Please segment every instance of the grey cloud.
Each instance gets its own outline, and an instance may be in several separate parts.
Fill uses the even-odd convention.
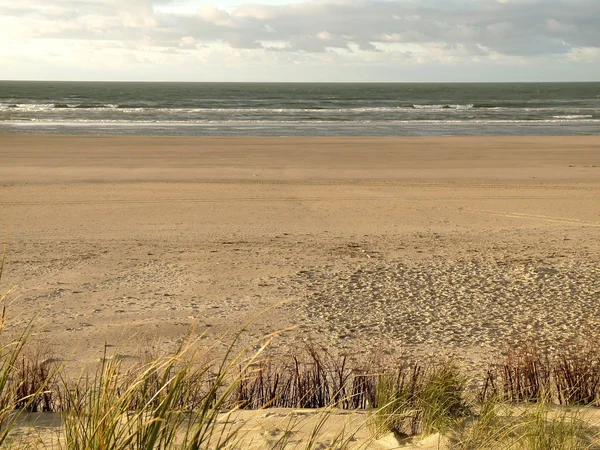
[[[154,5],[169,4],[169,0],[130,0],[119,3],[101,0],[78,1],[62,0],[53,3],[53,10],[44,15],[44,7],[39,8],[39,16],[50,20],[49,14],[63,13],[70,16],[68,23],[61,23],[53,30],[46,28],[39,32],[40,37],[57,37],[77,39],[97,39],[134,41],[144,39],[159,47],[178,47],[183,37],[189,36],[199,42],[223,41],[235,48],[259,48],[262,42],[286,42],[286,51],[324,52],[332,48],[352,49],[354,44],[361,50],[375,51],[375,43],[434,43],[451,48],[461,47],[476,56],[485,52],[481,49],[513,56],[538,56],[568,53],[574,47],[600,47],[600,0],[493,0],[461,1],[457,0],[399,1],[364,0],[308,1],[286,5],[246,5],[230,11],[223,9],[204,10],[195,15],[179,15],[155,12]],[[35,8],[35,1],[29,0],[23,8],[6,8],[0,0],[0,8],[6,15],[23,16],[28,8]]]
[[[230,17],[237,26],[235,31],[237,42],[275,39],[288,42],[291,50],[300,50],[312,52],[324,51],[331,47],[347,48],[350,41],[365,50],[373,49],[373,43],[385,41],[382,36],[399,36],[398,42],[413,43],[438,42],[453,45],[461,45],[466,48],[483,47],[502,54],[520,56],[546,55],[568,52],[570,48],[581,46],[600,46],[600,3],[596,0],[542,0],[531,2],[500,3],[493,0],[472,2],[459,1],[433,2],[387,2],[379,1],[313,2],[284,6],[245,7],[233,12]],[[198,39],[209,39],[219,37],[220,29],[209,31],[198,23],[192,30]],[[323,31],[335,37],[330,41],[316,38]],[[548,21],[557,24],[554,28],[548,26]],[[265,32],[267,26],[276,32]]]

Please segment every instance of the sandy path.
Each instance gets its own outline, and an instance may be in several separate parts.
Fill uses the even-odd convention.
[[[600,138],[319,138],[241,139],[61,137],[0,135],[0,226],[6,226],[9,243],[5,287],[16,286],[11,313],[14,326],[34,312],[39,312],[41,339],[54,344],[57,353],[78,363],[99,358],[104,340],[132,356],[141,336],[151,336],[160,344],[171,345],[195,322],[215,336],[239,327],[251,317],[284,300],[290,302],[255,321],[246,337],[250,341],[266,332],[296,324],[299,328],[280,337],[274,345],[282,349],[296,341],[315,338],[337,348],[388,348],[428,354],[457,353],[470,360],[498,352],[509,342],[535,337],[552,345],[580,337],[600,323]]]

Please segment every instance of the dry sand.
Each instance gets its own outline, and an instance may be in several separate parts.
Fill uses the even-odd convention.
[[[236,448],[247,450],[280,449],[305,449],[309,441],[314,440],[313,449],[320,450],[340,448],[351,450],[436,450],[461,447],[455,443],[466,436],[460,430],[467,431],[474,423],[473,417],[467,418],[452,431],[442,435],[438,433],[427,436],[418,436],[403,438],[392,433],[375,435],[376,424],[371,413],[363,411],[275,409],[254,411],[238,411],[220,415],[213,436],[227,435],[236,431]],[[59,450],[64,448],[63,427],[60,415],[55,413],[37,413],[20,416],[9,440],[17,448],[42,448],[46,450]],[[585,448],[596,449],[600,447],[600,439],[597,432],[600,424],[600,411],[596,408],[568,409],[558,407],[548,410],[547,419],[562,421],[566,427],[584,431]],[[532,420],[525,414],[532,414],[536,405],[501,405],[496,412],[501,417],[511,417],[522,424]],[[521,448],[511,446],[506,442],[500,442],[496,448]],[[507,428],[495,429],[496,433],[507,433]],[[578,425],[571,426],[571,420]],[[487,448],[474,446],[466,448]]]
[[[15,287],[10,313],[13,330],[34,313],[39,313],[39,339],[52,344],[55,355],[78,365],[99,359],[105,342],[133,358],[140,340],[148,336],[168,348],[195,322],[214,339],[237,329],[269,307],[288,301],[251,322],[244,338],[248,343],[268,332],[292,326],[297,328],[278,337],[273,344],[277,351],[311,338],[335,349],[368,352],[375,349],[435,356],[455,354],[471,365],[498,355],[508,343],[533,338],[552,346],[584,337],[600,323],[600,137],[270,138],[57,137],[0,135],[0,225],[7,230],[8,250],[3,288]]]
[[[236,432],[237,448],[246,450],[283,449],[283,443],[287,442],[286,449],[303,449],[311,439],[315,440],[314,449],[323,450],[340,447],[331,444],[343,442],[348,450],[379,450],[419,448],[425,450],[436,450],[447,441],[437,435],[424,438],[418,437],[411,439],[396,439],[391,433],[375,439],[373,422],[365,412],[353,412],[330,410],[317,411],[313,410],[270,409],[261,411],[237,411],[230,414],[224,414],[219,417],[214,436],[220,436],[222,432],[226,435]],[[19,448],[25,448],[28,443],[42,445],[44,449],[61,449],[58,437],[63,432],[61,419],[58,413],[26,414],[19,422],[11,436],[11,441]],[[316,429],[318,435],[312,436]]]

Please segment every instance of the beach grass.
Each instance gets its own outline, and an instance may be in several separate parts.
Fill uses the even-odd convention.
[[[426,435],[437,433],[443,433],[451,429],[464,417],[470,413],[465,394],[465,379],[452,361],[427,367],[415,366],[397,369],[393,372],[384,372],[378,376],[376,387],[376,400],[371,422],[375,437],[391,432],[400,437],[408,437],[421,434]]]
[[[598,448],[598,425],[585,419],[585,410],[576,407],[572,408],[558,408],[548,400],[526,406],[522,405],[515,406],[500,402],[496,399],[488,399],[480,408],[479,414],[473,417],[461,426],[454,429],[450,442],[449,447],[453,449],[469,450],[498,449],[503,448],[523,450],[544,450],[559,449],[580,450]]]
[[[319,417],[301,445],[292,439],[299,422],[293,414],[264,449],[323,448],[318,440],[334,410],[368,411],[368,419],[363,426],[368,427],[373,441],[392,434],[399,443],[433,434],[443,437],[450,448],[584,449],[592,447],[594,432],[591,425],[584,420],[579,406],[556,407],[556,393],[546,393],[526,402],[509,401],[500,391],[482,401],[466,387],[466,378],[452,360],[428,366],[411,365],[355,369],[343,356],[336,359],[329,352],[317,357],[312,348],[291,356],[297,365],[277,366],[274,360],[261,360],[262,352],[230,354],[230,359],[207,365],[202,355],[202,346],[194,339],[189,340],[172,354],[125,368],[122,360],[105,354],[93,373],[85,373],[75,382],[61,374],[31,384],[37,366],[32,363],[20,366],[28,336],[22,334],[23,344],[12,343],[3,354],[2,376],[8,381],[2,385],[2,439],[9,444],[19,413],[52,410],[60,413],[62,421],[55,447],[66,450],[95,449],[244,449],[247,442],[245,423],[236,417],[246,410],[266,410],[285,403],[288,411],[313,410]],[[340,428],[337,439],[329,440],[330,448],[356,448],[351,432]],[[336,365],[321,363],[330,358]],[[353,391],[358,397],[352,400]]]
[[[448,448],[467,449],[500,448],[533,449],[574,449],[595,448],[592,443],[598,442],[595,428],[585,418],[580,406],[558,407],[556,392],[543,392],[525,402],[507,400],[506,392],[497,391],[495,396],[488,395],[484,400],[467,388],[467,379],[452,360],[426,366],[417,365],[366,367],[349,363],[346,357],[336,357],[311,347],[290,357],[297,365],[277,366],[274,360],[262,360],[262,352],[230,354],[230,359],[207,365],[198,341],[189,338],[175,353],[125,368],[122,360],[105,354],[93,373],[86,373],[74,382],[60,374],[43,382],[24,398],[19,397],[34,370],[22,371],[17,361],[25,353],[22,346],[13,346],[20,354],[3,353],[4,372],[9,380],[2,392],[4,421],[1,429],[8,444],[19,413],[50,410],[61,413],[62,423],[55,447],[66,450],[95,449],[230,449],[245,448],[248,439],[245,423],[236,418],[246,410],[268,410],[279,404],[286,404],[288,411],[313,410],[318,416],[302,445],[292,439],[299,425],[297,416],[291,413],[285,424],[264,448],[323,448],[319,439],[333,413],[342,409],[368,412],[368,419],[363,426],[368,428],[372,442],[392,434],[399,443],[407,443],[434,433]],[[331,449],[357,448],[352,432],[341,428],[336,438],[328,440]],[[565,363],[558,359],[552,373]],[[334,379],[343,381],[343,388],[333,383]],[[505,367],[510,357],[498,373],[508,373]],[[338,397],[339,392],[346,392],[347,398]],[[352,392],[357,393],[358,399],[352,399]]]
[[[440,357],[439,362],[421,364],[417,361],[369,359],[360,361],[311,344],[278,357],[265,355],[274,335],[265,336],[258,347],[254,344],[238,350],[242,332],[232,337],[230,345],[221,358],[211,360],[205,356],[213,351],[192,328],[174,352],[164,355],[154,355],[127,367],[118,355],[110,355],[107,349],[96,367],[75,379],[68,377],[61,366],[49,358],[43,347],[29,348],[36,321],[28,322],[16,337],[7,337],[5,329],[10,291],[0,295],[3,307],[0,328],[0,446],[23,447],[12,436],[24,414],[51,412],[61,414],[61,424],[53,443],[28,444],[29,448],[56,448],[63,450],[154,449],[245,449],[250,442],[245,422],[238,418],[243,411],[289,410],[289,417],[283,420],[284,426],[264,442],[263,449],[332,449],[369,448],[372,443],[386,436],[393,436],[398,444],[413,442],[423,436],[437,435],[445,447],[461,449],[506,448],[524,449],[578,449],[597,448],[599,442],[597,428],[585,418],[586,409],[597,407],[600,396],[600,347],[594,339],[585,344],[565,347],[550,355],[531,343],[511,349],[502,363],[489,368],[481,380],[481,389],[468,388],[475,380],[466,377],[458,364]],[[355,430],[337,429],[324,448],[321,437],[335,411],[365,411],[369,417],[362,426],[369,429],[370,440],[357,443]],[[303,441],[292,439],[303,421],[294,412],[312,410],[317,417]],[[1,282],[5,259],[3,254],[0,264]]]
[[[10,433],[22,413],[31,409],[34,404],[46,395],[47,387],[43,380],[36,379],[34,374],[30,371],[30,366],[21,364],[25,348],[34,329],[34,323],[33,319],[26,324],[16,339],[10,339],[6,341],[3,338],[7,320],[7,304],[11,290],[0,293],[0,305],[2,309],[0,320],[0,448],[6,443]],[[0,262],[0,283],[3,276],[6,258],[6,245],[4,245]]]

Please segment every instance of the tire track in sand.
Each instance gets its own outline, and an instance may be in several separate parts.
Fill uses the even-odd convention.
[[[465,211],[481,214],[493,215],[496,216],[521,219],[538,220],[549,222],[574,225],[579,225],[593,227],[600,227],[600,222],[592,221],[581,219],[559,217],[542,215],[513,212],[505,212],[489,210],[473,209],[465,209]]]

